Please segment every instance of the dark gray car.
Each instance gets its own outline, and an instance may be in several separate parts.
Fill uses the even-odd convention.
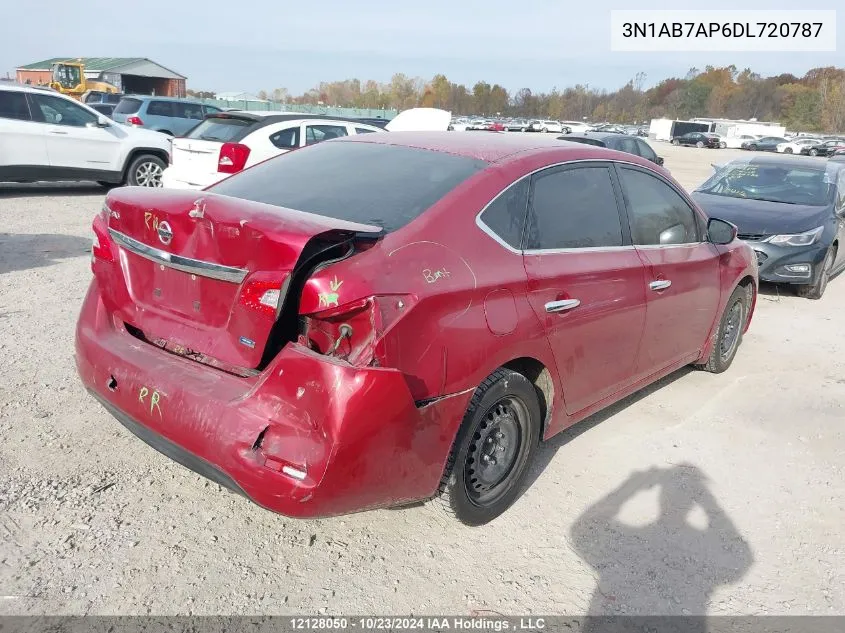
[[[832,275],[845,268],[845,181],[845,164],[834,161],[823,162],[808,158],[772,156],[763,156],[747,159],[738,159],[717,167],[715,173],[691,195],[710,216],[727,220],[738,226],[739,238],[747,242],[757,253],[760,281],[795,285],[800,295],[814,299],[821,298]]]
[[[589,132],[582,134],[568,134],[557,139],[598,146],[624,152],[642,157],[661,166],[664,164],[664,159],[656,154],[649,144],[639,138],[627,134],[606,132]]]

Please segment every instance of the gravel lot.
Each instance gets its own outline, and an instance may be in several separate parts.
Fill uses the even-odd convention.
[[[512,509],[488,526],[471,529],[450,521],[430,504],[315,521],[292,520],[269,513],[170,462],[129,434],[82,390],[73,367],[73,327],[89,277],[90,222],[103,201],[103,190],[89,185],[0,186],[0,614],[151,614],[424,613],[581,614],[586,613],[845,614],[845,435],[845,339],[842,335],[845,277],[832,282],[823,301],[801,300],[787,291],[765,286],[755,317],[731,370],[719,376],[684,370],[557,437],[544,447],[532,470],[530,486]],[[690,189],[710,175],[710,163],[741,152],[673,147],[654,144],[675,176]]]

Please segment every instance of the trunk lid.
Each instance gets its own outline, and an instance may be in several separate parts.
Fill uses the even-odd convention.
[[[109,236],[119,248],[117,261],[107,268],[95,267],[105,303],[133,334],[174,352],[221,365],[254,369],[260,366],[265,346],[285,300],[285,292],[297,263],[309,257],[325,245],[338,244],[360,233],[378,234],[381,228],[210,193],[128,187],[112,191],[105,201]]]
[[[188,169],[206,173],[217,173],[220,150],[224,143],[237,143],[252,130],[258,121],[253,115],[236,113],[220,113],[207,116],[204,120],[181,137],[173,139],[171,164],[181,169]]]

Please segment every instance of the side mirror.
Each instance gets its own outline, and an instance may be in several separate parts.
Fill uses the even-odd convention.
[[[97,119],[97,126],[100,127],[107,127],[110,125],[108,117],[102,114],[100,114]]]
[[[738,231],[737,227],[731,223],[717,218],[712,218],[708,220],[707,233],[708,241],[714,244],[725,245],[730,243],[737,237]]]
[[[664,165],[664,161],[665,162],[663,157],[657,156],[655,161],[657,165],[662,166]]]

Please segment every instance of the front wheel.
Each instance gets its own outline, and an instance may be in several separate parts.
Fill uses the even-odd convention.
[[[673,139],[671,142],[671,144],[676,146],[680,145],[680,141],[676,139]]]
[[[720,142],[719,146],[721,149],[725,149],[727,146],[726,142],[722,141],[724,142]]]
[[[745,326],[750,302],[750,294],[742,285],[734,290],[727,303],[719,323],[712,351],[706,363],[695,365],[696,368],[713,373],[721,373],[728,369],[732,363],[742,339],[743,330]]]
[[[783,150],[785,154],[792,154],[793,152],[792,148],[791,148],[788,147]]]
[[[815,284],[798,286],[797,291],[798,296],[809,299],[817,300],[822,298],[828,284],[833,267],[836,255],[836,249],[833,247],[829,249],[824,261],[823,267]]]
[[[752,151],[756,151],[758,149],[756,144],[752,144],[748,146],[748,149]]]
[[[150,154],[144,154],[134,159],[127,170],[126,183],[131,186],[154,187],[162,187],[162,183],[161,179],[163,172],[166,167],[166,163],[158,157]]]
[[[466,525],[477,526],[489,522],[505,511],[516,499],[523,479],[538,444],[542,425],[540,406],[534,385],[524,375],[500,367],[480,385],[473,396],[452,449],[440,487],[440,500],[445,509]]]
[[[814,148],[811,148],[809,151],[809,155],[812,156],[817,156],[819,151]]]
[[[698,141],[696,144],[697,149],[698,148],[702,148],[704,147],[704,143],[702,141]]]

